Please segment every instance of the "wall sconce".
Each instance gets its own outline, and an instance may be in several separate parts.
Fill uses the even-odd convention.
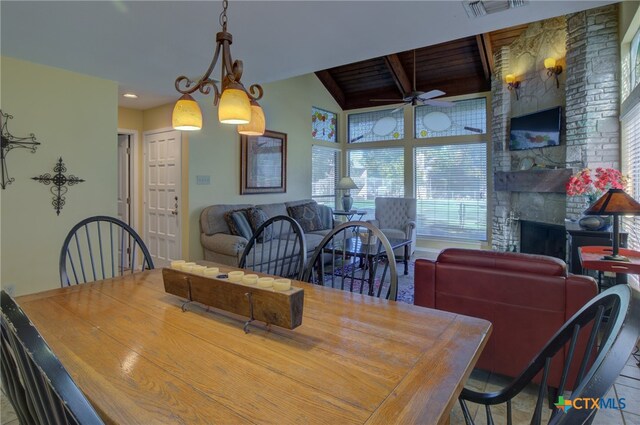
[[[513,90],[514,91],[516,96],[516,100],[519,100],[519,95],[520,81],[516,81],[516,77],[512,74],[509,74],[505,76],[505,80],[507,84],[509,90]]]
[[[559,80],[558,76],[563,70],[562,66],[558,65],[556,65],[556,60],[553,58],[546,58],[544,61],[544,66],[547,70],[547,73],[548,77],[554,76],[556,81],[557,88],[559,88]]]

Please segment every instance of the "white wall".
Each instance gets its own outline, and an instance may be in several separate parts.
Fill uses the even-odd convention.
[[[64,238],[74,224],[86,217],[99,214],[116,215],[117,163],[117,83],[10,58],[1,57],[1,110],[14,116],[9,122],[9,131],[17,137],[34,133],[41,144],[34,154],[22,149],[15,149],[8,154],[7,161],[9,171],[15,182],[0,192],[1,212],[0,283],[4,289],[14,290],[17,295],[31,293],[59,287],[58,260]],[[66,202],[58,217],[52,206],[50,187],[30,179],[45,173],[53,173],[53,167],[59,157],[63,158],[69,173],[87,181],[71,187],[66,195]]]
[[[313,141],[311,134],[311,107],[315,106],[340,113],[340,108],[313,73],[302,76],[264,85],[264,98],[260,102],[265,112],[267,123],[267,129],[286,133],[288,141],[287,160],[287,192],[278,194],[240,195],[240,137],[237,133],[235,126],[220,124],[217,119],[217,109],[213,107],[210,98],[198,98],[203,114],[204,122],[202,131],[189,133],[189,245],[188,257],[192,260],[203,259],[203,254],[200,239],[199,217],[202,209],[208,205],[226,203],[248,203],[255,204],[295,200],[311,197],[311,152]],[[211,185],[195,185],[196,175],[210,175]]]

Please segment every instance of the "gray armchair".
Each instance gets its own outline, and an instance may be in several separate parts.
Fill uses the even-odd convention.
[[[416,218],[417,214],[416,209],[416,198],[403,198],[377,197],[375,200],[375,220],[368,220],[382,231],[388,239],[411,239],[410,254],[415,251],[416,239]],[[400,256],[404,255],[403,248],[399,248],[394,252],[396,256]]]

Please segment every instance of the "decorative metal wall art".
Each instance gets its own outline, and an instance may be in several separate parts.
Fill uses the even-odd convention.
[[[0,155],[1,163],[1,176],[0,187],[4,189],[15,180],[8,175],[8,171],[6,163],[6,157],[9,151],[15,148],[19,148],[30,149],[32,153],[35,153],[37,147],[40,143],[36,141],[36,136],[32,133],[27,137],[16,137],[9,133],[8,128],[8,120],[13,119],[13,115],[7,114],[0,110],[2,124],[1,125],[1,151]]]
[[[64,196],[68,190],[67,185],[70,186],[86,181],[71,174],[67,176],[64,174],[67,170],[62,158],[60,157],[53,170],[54,172],[54,176],[48,173],[41,175],[38,177],[32,177],[32,179],[40,182],[46,185],[52,184],[50,191],[53,195],[52,204],[58,216],[65,203],[66,200]]]

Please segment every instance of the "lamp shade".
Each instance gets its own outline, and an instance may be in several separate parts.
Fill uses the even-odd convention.
[[[505,79],[506,83],[510,84],[515,82],[515,75],[513,74],[507,74],[505,77]]]
[[[250,136],[259,136],[264,134],[266,128],[265,117],[263,110],[259,104],[255,100],[251,100],[251,119],[248,124],[244,124],[238,125],[237,129],[239,134]]]
[[[188,131],[200,130],[202,127],[202,114],[198,104],[189,94],[184,94],[176,103],[172,115],[172,125],[174,129]]]
[[[226,87],[222,93],[218,109],[218,115],[220,123],[229,124],[248,124],[251,119],[251,106],[249,98],[243,89],[231,87]]]
[[[345,190],[352,189],[358,189],[357,185],[354,182],[350,177],[344,177],[338,182],[337,189]]]
[[[614,215],[640,215],[640,203],[639,203],[621,189],[610,189],[602,196],[590,207],[584,211],[584,215],[601,215],[605,216]]]
[[[544,61],[544,67],[548,69],[551,68],[555,68],[556,66],[556,61],[555,59],[550,57],[551,58],[546,58]]]

